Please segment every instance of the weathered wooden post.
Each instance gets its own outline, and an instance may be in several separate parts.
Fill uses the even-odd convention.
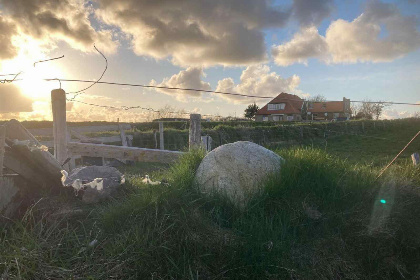
[[[210,152],[211,150],[212,142],[212,138],[208,135],[204,136],[202,136],[201,139],[202,143],[202,147],[207,151],[205,152]]]
[[[159,122],[159,127],[160,143],[160,150],[164,150],[164,131],[163,122]]]
[[[51,91],[51,96],[53,119],[53,125],[54,147],[54,155],[58,162],[62,164],[66,161],[67,157],[67,136],[66,113],[66,92],[62,89],[56,89]],[[69,170],[68,165],[66,165],[65,169]]]
[[[366,132],[365,131],[365,125],[363,121],[362,123],[362,133]]]
[[[3,176],[3,166],[5,150],[5,143],[6,127],[4,126],[0,126],[0,176]]]
[[[420,158],[419,153],[413,153],[411,156],[414,166],[420,166]]]
[[[154,137],[155,145],[155,149],[159,148],[158,147],[157,140],[157,131],[156,130],[152,131],[154,132]]]
[[[119,121],[119,118],[118,121],[118,126],[120,133],[121,140],[122,142],[122,146],[128,146],[127,138],[123,127]]]
[[[199,148],[201,144],[201,114],[190,114],[190,119],[189,138],[189,148],[190,150],[194,148]]]
[[[75,158],[76,157],[72,156],[68,164],[69,164],[69,169],[72,170],[76,168],[76,165]],[[67,129],[67,143],[71,142],[71,134]]]

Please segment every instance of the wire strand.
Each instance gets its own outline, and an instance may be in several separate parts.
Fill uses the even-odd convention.
[[[195,91],[199,92],[212,93],[227,95],[256,98],[267,99],[273,99],[277,96],[264,96],[250,95],[237,93],[209,90],[189,88],[172,87],[151,85],[124,83],[114,82],[98,81],[94,84],[102,84],[111,85],[126,86],[147,88],[151,88],[172,90]],[[405,105],[409,105],[420,106],[420,103],[397,102],[387,101],[368,101],[350,100],[351,103],[367,103],[384,104]],[[63,82],[74,82],[87,83],[91,83],[92,81],[76,79],[59,79]],[[338,102],[334,100],[318,101],[314,101],[302,100],[305,102],[315,103],[319,103]],[[285,98],[281,99],[284,100],[298,101],[300,100]],[[47,81],[57,80],[55,79],[43,79]]]
[[[67,101],[80,103],[86,105],[95,107],[112,109],[129,111],[127,110],[138,109],[145,110],[157,113],[160,113],[164,111],[160,110],[157,110],[149,107],[135,106],[120,106],[120,107],[109,105],[102,105],[76,100],[67,99]],[[191,112],[184,112],[186,113],[171,111],[166,111],[165,113],[175,114],[186,115],[195,114]],[[219,115],[203,114],[201,114],[202,116],[221,117],[223,117]]]
[[[162,86],[147,85],[139,84],[121,83],[113,82],[104,82],[100,81],[102,82],[97,82],[97,84],[117,85],[122,86],[130,86],[135,87],[152,88],[163,89],[174,90],[195,91],[199,92],[214,93],[239,96],[246,97],[260,98],[267,99],[272,99],[275,97],[271,96],[262,96],[250,95],[235,93],[226,92],[209,90],[200,89],[188,88],[170,87]],[[63,82],[78,82],[85,83],[92,82],[87,80],[69,79],[59,79]],[[43,79],[46,81],[50,81],[54,79],[52,79]]]
[[[73,96],[73,100],[79,95],[86,90],[92,87],[96,84],[99,83],[102,78],[107,70],[108,66],[108,62],[107,59],[103,53],[97,49],[98,48],[94,45],[95,50],[104,58],[106,63],[105,68],[101,75],[99,79],[89,86],[85,88],[78,91],[72,92],[67,93],[70,94],[76,94]],[[62,81],[63,81],[63,79],[59,79]],[[92,82],[91,80],[90,82]]]
[[[8,79],[0,80],[0,83],[5,84],[7,81],[7,83],[11,83],[15,81],[18,76],[22,73],[24,72],[22,71],[18,72],[17,74],[13,74],[15,75],[12,80],[6,80]]]
[[[62,56],[54,58],[43,60],[38,61],[34,62],[33,66],[34,64],[34,68],[35,67],[37,63],[41,63],[50,61],[55,60],[57,60],[65,57],[64,56],[63,54]]]
[[[406,149],[420,134],[420,129],[417,133],[406,145],[393,159],[388,165],[381,170],[379,175],[376,177],[376,181],[393,163]]]

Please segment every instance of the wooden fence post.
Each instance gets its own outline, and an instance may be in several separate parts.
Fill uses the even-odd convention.
[[[156,130],[152,131],[154,132],[154,137],[155,145],[155,149],[159,148],[158,147],[157,140],[157,131]]]
[[[68,164],[69,164],[69,169],[70,171],[76,168],[76,165],[75,158],[76,157],[72,156]],[[71,134],[67,129],[67,143],[71,142]]]
[[[189,148],[190,150],[194,148],[199,148],[201,144],[201,115],[199,114],[191,114],[190,117],[189,139]]]
[[[159,122],[159,127],[160,143],[160,150],[164,150],[164,131],[163,122]]]
[[[203,148],[205,149],[207,153],[211,151],[212,142],[212,138],[208,135],[204,136],[202,136],[201,139]]]
[[[365,130],[365,126],[363,121],[362,123],[362,131],[364,134]]]
[[[411,156],[414,166],[416,166],[420,165],[420,158],[419,153],[413,153]]]
[[[3,166],[5,150],[5,143],[6,127],[4,126],[0,126],[0,176],[3,176]]]
[[[127,139],[124,129],[120,123],[118,121],[119,132],[120,130],[120,135],[122,143],[122,146],[128,146]]]
[[[66,113],[66,92],[62,89],[56,89],[51,91],[51,96],[53,119],[53,125],[54,147],[54,155],[58,162],[62,164],[66,161],[67,157],[67,136]],[[65,169],[69,170],[68,164]]]

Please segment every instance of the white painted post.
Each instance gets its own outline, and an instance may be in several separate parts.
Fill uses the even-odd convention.
[[[201,115],[199,114],[191,114],[190,116],[190,120],[189,139],[189,148],[191,151],[191,149],[200,147],[201,141]]]
[[[51,91],[51,96],[53,119],[53,125],[54,147],[54,155],[57,160],[62,165],[67,158],[67,136],[66,113],[66,92],[62,89],[56,89]],[[65,169],[69,170],[67,163]]]
[[[0,126],[0,176],[3,176],[3,166],[5,150],[5,143],[6,127],[4,126]]]
[[[159,127],[160,143],[160,150],[164,150],[164,131],[163,122],[159,122]]]

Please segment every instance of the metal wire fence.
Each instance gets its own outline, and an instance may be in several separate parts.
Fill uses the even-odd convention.
[[[327,140],[334,137],[342,135],[355,135],[367,138],[385,139],[379,136],[375,136],[375,132],[391,129],[399,126],[400,122],[397,120],[390,121],[386,120],[370,121],[366,120],[362,121],[328,122],[286,123],[273,123],[239,122],[235,124],[218,122],[202,122],[202,136],[210,136],[212,139],[212,149],[221,145],[238,141],[250,141],[263,146],[278,147],[296,144],[314,140]],[[188,150],[188,145],[189,132],[188,130],[189,124],[188,120],[183,122],[164,122],[164,145],[166,150]],[[142,123],[136,125],[133,134],[133,146],[137,147],[158,149],[160,136],[158,128],[158,123]]]

